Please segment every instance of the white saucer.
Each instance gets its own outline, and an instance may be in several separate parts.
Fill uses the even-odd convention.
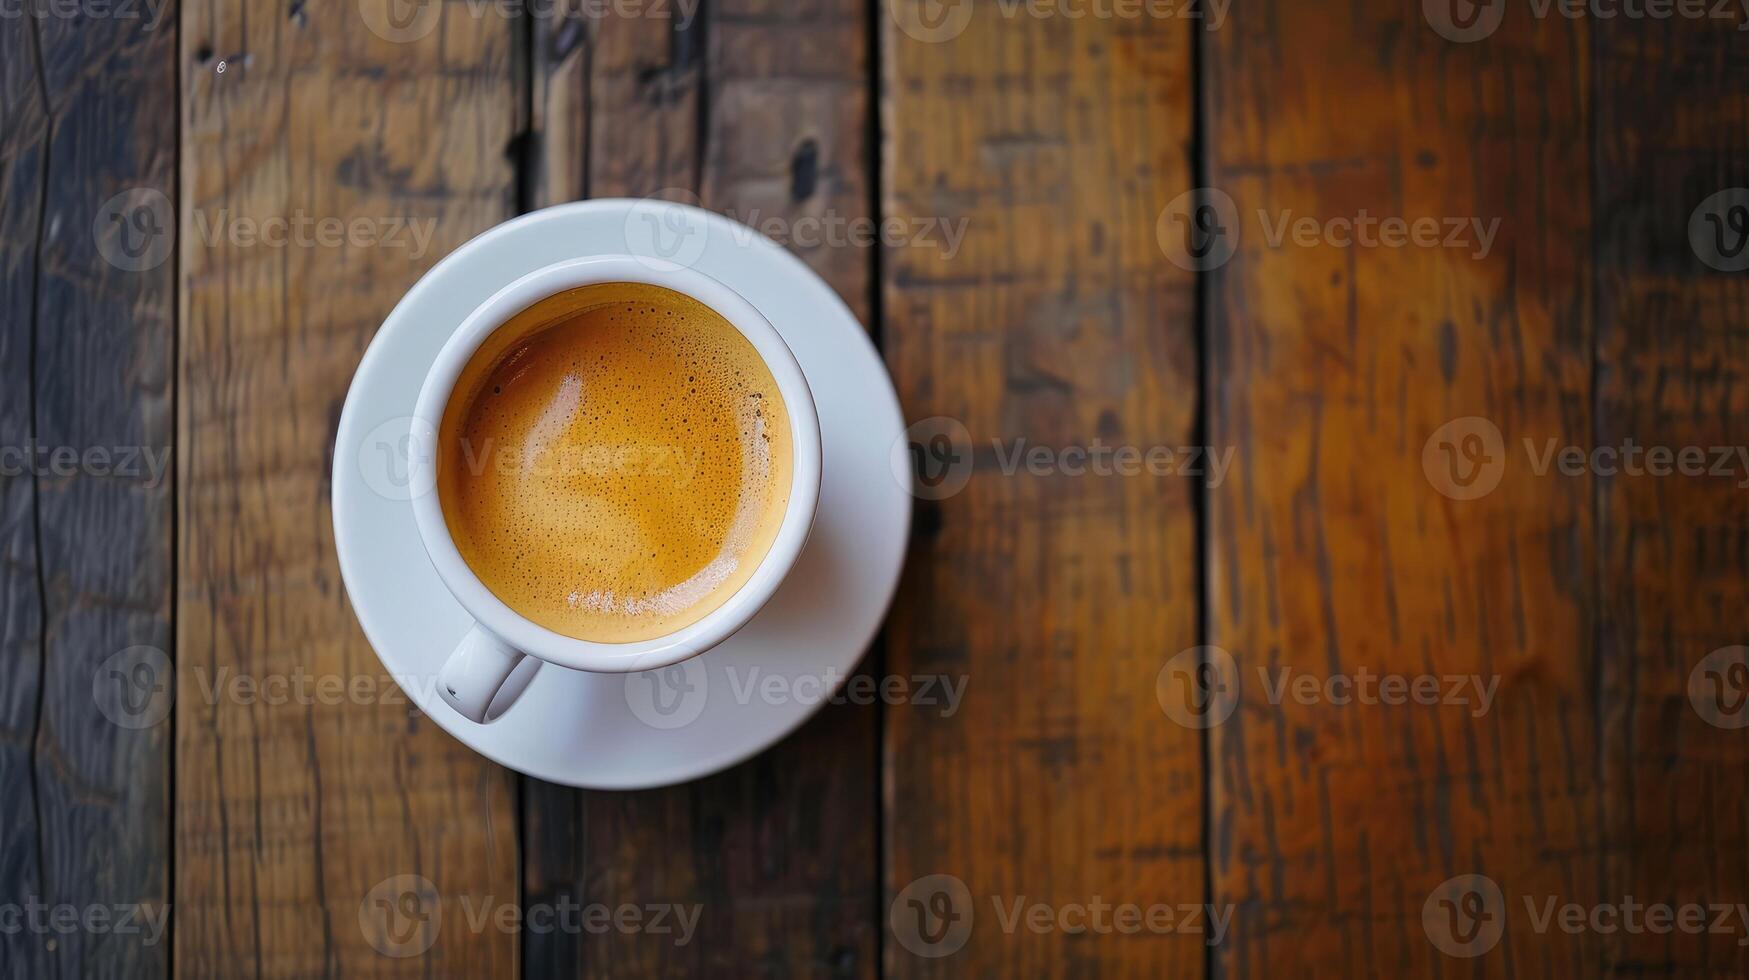
[[[883,362],[852,313],[812,269],[765,238],[716,215],[689,214],[707,232],[686,241],[683,262],[730,285],[760,309],[787,341],[803,369],[818,405],[824,453],[823,485],[813,534],[790,575],[770,603],[740,632],[702,657],[650,674],[594,674],[528,660],[511,683],[527,685],[519,700],[487,725],[470,723],[434,694],[436,672],[472,621],[441,583],[417,534],[404,473],[405,436],[420,386],[441,345],[469,312],[498,289],[533,269],[572,257],[610,253],[653,254],[634,241],[648,202],[601,200],[550,208],[500,225],[467,243],[429,272],[393,310],[361,361],[342,413],[334,455],[333,511],[339,565],[358,620],[385,667],[419,708],[463,743],[502,765],[553,782],[588,788],[631,789],[685,782],[727,768],[771,746],[806,720],[850,674],[874,636],[896,588],[909,532],[911,497],[890,469],[889,454],[904,430],[901,409]]]

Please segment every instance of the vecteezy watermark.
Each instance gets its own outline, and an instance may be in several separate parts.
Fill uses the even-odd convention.
[[[1467,251],[1470,258],[1480,260],[1490,254],[1500,223],[1501,218],[1459,217],[1417,217],[1375,216],[1363,207],[1353,215],[1322,218],[1295,215],[1292,209],[1283,209],[1272,215],[1261,209],[1256,212],[1266,243],[1270,248],[1280,249],[1289,238],[1296,247],[1307,248],[1324,245],[1340,248],[1440,248]]]
[[[443,909],[440,895],[434,883],[418,874],[397,874],[384,879],[371,888],[361,899],[358,912],[359,929],[369,945],[386,957],[401,958],[424,954],[437,940],[442,922]]]
[[[627,252],[646,265],[659,270],[672,266],[692,267],[702,258],[707,248],[714,228],[721,228],[715,217],[701,207],[701,200],[687,188],[669,187],[634,202],[623,219],[622,234]]]
[[[356,0],[360,15],[370,31],[384,40],[396,43],[412,43],[428,37],[436,30],[445,14],[481,20],[491,17],[510,22],[554,22],[562,20],[602,21],[607,19],[672,21],[677,29],[684,29],[694,23],[701,0]]]
[[[1097,437],[1085,445],[1050,446],[1034,444],[1024,437],[1007,440],[990,438],[990,460],[1002,475],[1011,477],[1023,472],[1032,477],[1184,477],[1202,479],[1209,488],[1220,487],[1232,465],[1237,447],[1220,447],[1107,444]],[[897,483],[921,499],[938,500],[955,495],[966,486],[975,467],[976,452],[971,436],[962,421],[939,415],[914,423],[889,447],[889,469]]]
[[[477,442],[465,437],[457,440],[456,462],[471,476],[480,477],[490,470],[501,476],[596,478],[618,477],[665,481],[682,490],[691,484],[701,467],[704,452],[701,448],[649,443],[625,443],[551,447],[534,451],[523,445],[513,449],[499,445],[491,436]],[[559,397],[579,386],[569,380],[560,386]],[[682,414],[680,420],[683,424],[689,420]]]
[[[116,652],[101,663],[92,678],[92,697],[101,714],[118,727],[131,730],[148,729],[169,718],[175,700],[176,690],[173,666],[167,654],[155,646],[135,645]]]
[[[1279,706],[1290,702],[1304,706],[1331,705],[1458,707],[1479,718],[1491,709],[1500,683],[1499,675],[1428,673],[1408,674],[1373,670],[1366,667],[1322,676],[1298,671],[1290,666],[1258,666],[1254,672],[1268,703]],[[1156,697],[1164,714],[1184,727],[1201,730],[1217,726],[1231,717],[1241,694],[1240,672],[1232,655],[1220,647],[1202,646],[1186,649],[1169,659],[1155,678]]]
[[[1749,269],[1749,188],[1733,187],[1716,192],[1702,201],[1691,214],[1687,231],[1692,249],[1702,262],[1714,269],[1726,272],[1739,272]]]
[[[1455,250],[1479,261],[1491,253],[1501,219],[1469,216],[1379,216],[1364,208],[1351,215],[1318,216],[1298,214],[1292,209],[1256,209],[1254,216],[1266,247],[1278,250],[1286,246],[1380,249],[1433,248]],[[1231,196],[1215,187],[1202,187],[1179,194],[1162,209],[1156,223],[1156,239],[1169,260],[1186,271],[1206,271],[1222,267],[1236,252],[1242,236],[1243,215]]]
[[[1454,500],[1474,500],[1492,493],[1504,476],[1506,455],[1502,433],[1490,420],[1477,416],[1466,416],[1449,421],[1435,430],[1424,443],[1422,455],[1423,474],[1437,491]]]
[[[1675,476],[1731,480],[1737,489],[1749,488],[1749,445],[1641,445],[1629,436],[1621,444],[1586,447],[1561,443],[1558,438],[1525,438],[1520,443],[1529,472],[1537,476],[1663,478]],[[1438,492],[1455,500],[1475,500],[1496,490],[1507,470],[1510,454],[1500,429],[1489,418],[1468,415],[1448,422],[1433,431],[1422,447],[1423,474]]]
[[[1672,19],[1742,21],[1749,4],[1744,0],[1525,0],[1525,10],[1538,21],[1557,16],[1572,20],[1587,18],[1599,20],[1667,20]],[[1502,24],[1511,0],[1422,0],[1423,15],[1432,29],[1447,40],[1460,43],[1480,41],[1492,35]],[[1743,30],[1749,23],[1739,23],[1738,29]]]
[[[1532,929],[1540,935],[1555,930],[1572,936],[1589,932],[1606,935],[1619,933],[1665,935],[1673,933],[1735,936],[1737,946],[1749,946],[1749,903],[1643,903],[1628,895],[1617,901],[1590,903],[1573,902],[1556,895],[1524,895],[1522,899]]]
[[[1235,660],[1228,651],[1216,646],[1200,646],[1185,649],[1169,659],[1156,676],[1155,688],[1156,700],[1167,717],[1184,727],[1196,730],[1208,729],[1224,723],[1237,707],[1240,691],[1239,673]]]
[[[174,249],[176,222],[175,209],[163,191],[150,187],[133,187],[114,195],[100,205],[93,219],[92,234],[98,253],[112,266],[123,271],[140,272],[156,269],[168,259]]]
[[[1231,196],[1218,188],[1204,187],[1187,191],[1172,199],[1159,214],[1156,224],[1156,239],[1169,261],[1187,271],[1208,271],[1223,266],[1236,252],[1240,238],[1241,222],[1237,206]]]
[[[532,477],[557,477],[580,480],[635,479],[647,485],[660,481],[681,489],[690,486],[704,463],[702,448],[652,443],[605,443],[588,446],[552,446],[533,451],[525,444],[507,445],[489,436],[479,440],[458,438],[452,461],[471,476],[520,474]],[[359,443],[356,458],[359,473],[368,487],[387,500],[410,501],[433,491],[436,485],[436,432],[429,423],[407,416],[393,418],[372,428]],[[560,397],[582,397],[567,384],[560,390]]]
[[[142,480],[145,489],[156,489],[166,478],[172,450],[167,446],[48,446],[32,443],[24,445],[0,445],[0,476],[72,477],[76,476],[107,477]]]
[[[1696,664],[1689,676],[1687,688],[1691,704],[1703,720],[1718,728],[1732,730],[1749,726],[1749,670],[1749,646],[1733,645],[1714,650]]]
[[[237,671],[226,665],[212,670],[198,663],[187,671],[195,680],[195,689],[206,705],[229,703],[243,706],[324,705],[407,705],[410,691],[425,702],[436,698],[438,675],[314,673],[299,665],[285,672],[256,673]]]
[[[437,698],[438,675],[316,673],[299,664],[286,671],[258,672],[238,670],[228,665],[212,669],[203,663],[183,670],[194,682],[188,692],[207,705],[273,706],[408,705],[410,696],[419,703],[429,703]],[[117,726],[129,729],[147,729],[166,720],[177,698],[176,668],[162,649],[141,644],[117,652],[101,663],[92,678],[92,696],[101,714]]]
[[[1526,894],[1518,896],[1523,909],[1523,922],[1534,934],[1665,935],[1673,934],[1734,936],[1738,946],[1749,946],[1749,903],[1683,903],[1643,902],[1630,895],[1602,902],[1577,902],[1556,894]],[[1454,876],[1432,889],[1423,905],[1422,920],[1425,935],[1438,950],[1454,958],[1475,958],[1494,949],[1508,930],[1513,906],[1498,883],[1486,875],[1473,873]]]
[[[664,937],[677,946],[685,946],[694,938],[703,910],[702,904],[581,902],[566,894],[551,902],[522,903],[499,900],[495,896],[455,895],[462,914],[461,926],[476,936],[491,931],[509,934],[533,934],[602,935],[610,932]],[[369,944],[382,955],[398,958],[420,955],[436,944],[444,922],[441,893],[430,879],[414,874],[397,874],[384,879],[363,896],[359,909],[360,930]]]
[[[566,895],[555,901],[524,904],[496,901],[490,894],[478,900],[464,894],[459,900],[467,928],[476,935],[491,930],[506,933],[601,935],[611,932],[669,937],[674,946],[685,946],[692,940],[703,911],[703,904],[649,903],[582,903]]]
[[[437,219],[400,216],[359,217],[315,216],[300,209],[287,216],[252,217],[235,215],[226,208],[215,211],[196,210],[191,218],[199,240],[207,249],[223,245],[238,249],[261,248],[278,249],[295,248],[407,249],[409,259],[417,261],[427,254],[437,226]]]
[[[77,905],[66,903],[47,903],[32,895],[21,902],[0,903],[0,935],[28,934],[46,936],[82,934],[140,937],[137,944],[148,947],[155,946],[162,940],[168,923],[171,905],[138,903]]]
[[[993,0],[992,5],[1006,21],[1025,16],[1033,19],[1076,21],[1082,20],[1127,21],[1157,20],[1198,22],[1208,31],[1218,30],[1225,22],[1232,0]],[[886,0],[890,14],[903,32],[915,40],[927,43],[946,42],[958,37],[969,25],[973,11],[973,0]]]
[[[969,941],[975,920],[975,907],[969,888],[956,875],[932,874],[915,879],[898,892],[889,909],[889,926],[900,945],[915,955],[926,958],[939,958],[955,954]]]
[[[819,215],[807,214],[794,217],[764,214],[757,208],[742,212],[731,209],[721,213],[736,224],[730,231],[731,240],[743,247],[754,240],[756,231],[779,244],[807,248],[872,248],[928,250],[939,252],[944,259],[952,260],[958,253],[970,223],[970,218],[949,219],[945,217],[891,216],[878,220],[864,215],[846,216],[829,209]]]
[[[997,930],[1009,937],[1019,933],[1115,936],[1138,935],[1200,935],[1208,946],[1220,945],[1226,935],[1236,906],[1148,901],[1112,901],[1099,894],[1068,902],[1041,901],[1018,895],[988,895]],[[976,900],[963,880],[951,874],[932,874],[915,879],[897,893],[889,908],[888,922],[896,940],[906,950],[921,958],[942,958],[961,951],[972,936],[977,918]]]
[[[965,676],[918,674],[877,677],[830,668],[820,673],[785,673],[756,666],[745,668],[729,665],[719,668],[716,681],[704,661],[696,657],[677,665],[625,675],[624,695],[633,715],[652,728],[675,729],[692,723],[702,714],[713,691],[739,705],[832,704],[914,706],[947,718],[956,714],[963,702],[969,679]]]
[[[1505,899],[1499,886],[1492,879],[1480,874],[1463,874],[1447,879],[1432,890],[1423,904],[1422,921],[1424,932],[1435,947],[1449,956],[1467,958],[1483,955],[1497,945],[1506,927]]]
[[[967,217],[891,216],[879,220],[865,215],[845,215],[834,210],[793,216],[768,214],[756,208],[742,212],[733,209],[716,214],[702,208],[700,199],[687,188],[667,188],[633,203],[623,221],[623,239],[628,253],[658,268],[673,265],[691,267],[701,259],[713,238],[736,248],[747,248],[759,240],[761,235],[781,245],[803,248],[870,248],[932,250],[951,260],[959,253],[971,221]]]
[[[88,20],[141,21],[146,31],[154,30],[163,23],[171,0],[0,0],[0,21],[27,18],[69,20],[75,19]]]

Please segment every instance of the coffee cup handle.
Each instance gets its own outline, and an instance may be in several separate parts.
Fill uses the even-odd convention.
[[[502,639],[475,623],[454,650],[439,672],[439,693],[455,710],[475,723],[485,723],[487,710],[516,668],[527,655],[505,643]],[[512,704],[518,695],[519,691],[512,694]]]

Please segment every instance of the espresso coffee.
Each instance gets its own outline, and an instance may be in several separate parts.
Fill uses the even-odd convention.
[[[494,332],[465,366],[445,409],[439,431],[438,494],[446,525],[464,561],[489,590],[519,615],[563,635],[596,642],[630,642],[658,637],[688,626],[719,607],[745,583],[769,550],[787,509],[792,479],[791,431],[786,408],[773,376],[750,341],[718,313],[679,292],[643,284],[611,283],[568,290],[533,305]]]

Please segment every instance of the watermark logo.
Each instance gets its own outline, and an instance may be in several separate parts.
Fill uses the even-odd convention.
[[[970,225],[968,217],[953,219],[943,216],[889,216],[879,221],[867,215],[848,215],[832,210],[795,216],[763,214],[758,208],[743,212],[728,210],[722,214],[731,221],[730,237],[738,247],[747,247],[761,234],[778,244],[802,249],[827,248],[884,248],[890,250],[935,250],[946,260],[952,260],[958,254]]]
[[[22,902],[0,903],[0,935],[9,936],[23,934],[47,937],[83,934],[94,936],[118,935],[137,938],[129,941],[145,947],[157,946],[167,930],[170,905],[124,904],[100,904],[78,905],[68,903],[52,904],[31,895]],[[46,944],[51,951],[55,948],[52,938]]]
[[[953,496],[962,490],[969,481],[973,468],[972,440],[966,426],[956,418],[936,416],[914,423],[889,448],[889,465],[895,480],[919,499],[940,500]]]
[[[1749,445],[1643,445],[1628,437],[1618,445],[1581,446],[1561,443],[1560,439],[1527,437],[1512,444],[1522,450],[1529,472],[1537,477],[1664,478],[1675,476],[1730,479],[1738,489],[1749,489]],[[1498,427],[1488,419],[1472,416],[1452,420],[1437,428],[1424,443],[1422,457],[1424,475],[1436,490],[1454,500],[1474,500],[1492,493],[1500,483],[1511,455]]]
[[[901,946],[918,957],[938,958],[952,955],[964,947],[971,937],[975,916],[972,896],[964,881],[950,874],[932,874],[914,880],[898,893],[889,909],[889,925]]]
[[[1341,249],[1443,249],[1465,251],[1471,259],[1482,260],[1491,253],[1502,219],[1470,216],[1420,216],[1380,215],[1363,208],[1351,214],[1321,216],[1298,214],[1292,209],[1259,209],[1252,211],[1265,246],[1271,249],[1327,247]],[[1170,262],[1188,271],[1207,271],[1221,267],[1237,253],[1244,218],[1231,197],[1219,188],[1205,187],[1186,192],[1173,199],[1160,214],[1156,226],[1157,241]]]
[[[1498,427],[1489,420],[1478,416],[1467,416],[1449,421],[1434,431],[1424,444],[1422,456],[1423,471],[1430,484],[1443,495],[1456,500],[1475,500],[1494,491],[1505,473],[1506,457],[1503,437]]]
[[[1749,946],[1749,904],[1738,902],[1644,902],[1631,895],[1599,902],[1573,902],[1557,894],[1522,894],[1513,904],[1523,904],[1523,923],[1538,937],[1558,933],[1571,936],[1589,933],[1600,935],[1720,935],[1733,937],[1739,947]],[[1448,956],[1473,959],[1496,948],[1507,930],[1510,907],[1499,884],[1483,874],[1462,874],[1442,882],[1427,896],[1422,913],[1424,932],[1433,945]]]
[[[0,0],[0,22],[32,17],[36,19],[142,21],[144,30],[152,31],[164,22],[170,0]]]
[[[937,713],[942,718],[954,717],[963,703],[970,678],[965,675],[923,674],[874,676],[831,668],[819,673],[788,673],[755,666],[745,668],[729,665],[722,670],[721,684],[711,680],[708,668],[696,658],[682,664],[626,676],[624,684],[627,703],[635,715],[653,728],[676,729],[697,721],[711,697],[727,697],[738,705],[865,705],[912,706]]]
[[[1470,43],[1490,37],[1501,24],[1505,15],[1506,0],[1422,0],[1423,16],[1436,33],[1450,41],[1458,43]]]
[[[1715,727],[1728,730],[1741,729],[1749,725],[1749,670],[1749,646],[1736,645],[1723,647],[1713,651],[1696,664],[1688,679],[1688,697],[1701,718]]]
[[[142,480],[144,489],[156,489],[167,478],[171,456],[171,446],[51,446],[29,443],[24,445],[0,445],[0,476],[24,476],[68,478],[76,476],[109,477]]]
[[[380,496],[390,501],[409,501],[432,492],[436,484],[436,450],[438,434],[432,423],[409,416],[401,416],[386,421],[372,428],[358,444],[356,459],[359,472],[367,487]]]
[[[1240,220],[1237,206],[1232,198],[1219,188],[1203,187],[1184,192],[1170,201],[1157,218],[1156,235],[1158,243],[1169,260],[1181,269],[1198,272],[1212,270],[1224,265],[1237,250],[1240,234]]]
[[[1526,14],[1540,22],[1553,16],[1575,21],[1586,18],[1607,21],[1620,19],[1632,21],[1681,19],[1739,21],[1738,31],[1749,27],[1743,20],[1744,0],[1528,0]],[[1488,38],[1501,26],[1508,0],[1423,0],[1424,17],[1435,32],[1453,42],[1470,43]]]
[[[1020,895],[987,895],[997,928],[1008,937],[1019,933],[1081,935],[1201,935],[1210,947],[1223,942],[1237,907],[1199,903],[1131,902],[1110,900],[1098,893],[1075,901],[1041,901]],[[973,897],[962,879],[946,874],[933,874],[916,879],[896,896],[889,910],[889,925],[900,945],[919,957],[938,958],[952,955],[962,949],[972,935],[975,917]]]
[[[1725,272],[1739,272],[1749,268],[1749,188],[1735,187],[1717,192],[1704,199],[1691,214],[1688,227],[1689,241],[1697,257],[1711,268]]]
[[[1262,665],[1255,667],[1256,679],[1267,702],[1275,707],[1290,703],[1305,706],[1410,706],[1460,708],[1477,718],[1490,711],[1499,689],[1500,676],[1470,673],[1408,674],[1374,670],[1364,666],[1323,676],[1298,670],[1290,665],[1274,666]],[[1166,716],[1184,727],[1199,730],[1221,725],[1231,716],[1241,695],[1240,675],[1232,655],[1219,647],[1190,647],[1171,658],[1156,677],[1156,698]]]
[[[361,931],[367,942],[380,954],[394,959],[422,955],[436,943],[442,923],[442,910],[439,892],[430,879],[414,874],[398,874],[385,879],[372,888],[361,900],[358,915]]]
[[[520,903],[496,900],[491,894],[479,899],[463,894],[459,898],[466,929],[477,935],[490,930],[512,934],[526,932],[537,935],[560,933],[572,935],[600,935],[613,931],[623,933],[673,937],[671,941],[676,947],[688,945],[694,935],[703,910],[702,904],[653,903],[644,905],[625,903],[613,906],[602,903],[581,903],[568,895],[561,895],[555,902]]]
[[[176,689],[174,668],[167,654],[155,646],[139,645],[120,650],[101,663],[92,680],[92,697],[101,714],[118,727],[133,730],[147,729],[160,723],[169,716],[175,701]]]
[[[1222,724],[1231,716],[1239,701],[1238,672],[1236,662],[1229,652],[1217,646],[1199,646],[1185,649],[1167,661],[1156,678],[1155,692],[1157,701],[1167,717],[1185,728],[1201,730]]]
[[[191,696],[204,705],[277,706],[410,705],[409,697],[426,704],[437,698],[438,675],[313,673],[299,663],[288,670],[263,673],[237,670],[227,664],[212,671],[200,663],[176,671],[167,655],[156,647],[138,646],[121,650],[101,664],[93,678],[92,695],[101,713],[120,728],[145,729],[166,721],[174,704]],[[187,690],[178,692],[178,674]]]
[[[691,724],[702,714],[708,699],[709,684],[708,671],[701,658],[695,657],[682,663],[649,671],[625,674],[624,694],[628,707],[640,721],[655,729],[676,729]]]
[[[887,0],[888,9],[894,21],[907,36],[924,43],[940,43],[952,40],[964,32],[971,20],[973,11],[973,0]]]
[[[174,247],[176,222],[175,210],[167,196],[156,188],[134,187],[113,196],[100,206],[93,220],[92,232],[98,252],[112,266],[123,271],[140,272],[156,269],[168,259]]]
[[[686,188],[672,187],[637,201],[629,208],[623,222],[623,235],[627,252],[652,269],[663,270],[676,266],[692,267],[702,258],[710,239],[709,214],[702,209],[699,197]]]
[[[402,216],[316,216],[298,208],[289,215],[278,215],[261,218],[233,214],[228,208],[214,211],[195,210],[192,217],[198,241],[209,249],[224,245],[237,249],[336,248],[405,250],[410,261],[418,261],[428,253],[437,228],[437,219]]]
[[[1463,874],[1448,879],[1437,886],[1428,896],[1422,909],[1422,922],[1425,933],[1434,946],[1447,955],[1460,958],[1472,958],[1487,953],[1499,943],[1506,926],[1506,909],[1504,896],[1498,884],[1483,874]]]
[[[357,0],[359,12],[368,29],[380,38],[393,43],[412,43],[429,36],[437,26],[441,18],[443,3],[439,0]]]
[[[1058,446],[1032,444],[1024,437],[1006,440],[991,438],[989,460],[994,463],[994,470],[1009,478],[1021,473],[1034,477],[1187,477],[1203,479],[1210,488],[1220,486],[1235,460],[1236,447],[1110,445],[1097,437],[1089,443]],[[973,471],[975,452],[969,431],[959,420],[940,415],[914,423],[889,448],[889,466],[897,483],[920,499],[939,500],[955,495],[965,487]]]
[[[392,43],[412,43],[428,37],[436,30],[444,14],[469,17],[477,21],[492,17],[511,22],[530,20],[547,23],[616,20],[650,20],[671,21],[679,30],[688,27],[696,18],[700,0],[357,0],[359,12],[371,32]]]
[[[1199,22],[1209,31],[1218,30],[1225,22],[1231,0],[994,0],[994,8],[1002,18],[1009,21],[1021,16],[1037,20],[1102,21],[1174,20]],[[973,0],[893,0],[891,11],[895,21],[909,37],[927,43],[941,43],[959,36],[970,23]]]

